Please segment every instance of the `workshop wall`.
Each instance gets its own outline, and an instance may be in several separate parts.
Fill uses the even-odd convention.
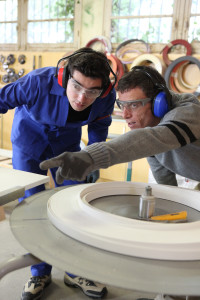
[[[58,60],[66,53],[64,52],[27,52],[29,51],[21,52],[13,52],[11,53],[7,51],[1,51],[0,54],[6,58],[12,54],[15,60],[13,64],[9,65],[9,68],[14,70],[16,75],[20,73],[23,69],[24,75],[33,70],[41,67],[50,66],[56,66]],[[14,110],[9,110],[6,114],[1,116],[0,123],[0,148],[12,150],[12,145],[10,139],[12,125],[14,114]],[[0,65],[0,79],[1,77],[0,85],[1,89],[6,83],[2,81],[8,73],[3,67],[3,62]],[[18,60],[22,54],[25,58],[25,61],[22,65]]]
[[[81,27],[80,38],[80,46],[82,47],[86,45],[88,41],[94,37],[104,35],[103,30],[103,25],[104,5],[104,1],[100,0],[84,0],[83,2],[82,17]]]

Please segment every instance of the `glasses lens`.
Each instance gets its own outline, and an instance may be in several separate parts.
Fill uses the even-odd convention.
[[[72,85],[73,89],[77,92],[82,92],[82,88],[79,84],[74,81],[72,81]]]
[[[92,90],[85,90],[85,94],[87,98],[94,99],[95,99],[100,96],[101,92],[100,90],[94,90],[96,89]]]
[[[141,99],[129,101],[124,101],[116,100],[117,106],[118,104],[119,109],[124,110],[124,108],[131,110],[134,110],[140,107],[145,105],[148,102],[152,100],[149,98],[145,98],[147,99]]]
[[[116,101],[118,108],[122,110],[121,104],[117,99]]]
[[[95,99],[100,96],[100,95],[102,91],[103,90],[95,89],[86,89],[83,87],[71,77],[70,79],[71,79],[72,86],[74,90],[74,92],[79,93],[77,94],[82,94],[84,93],[87,98],[91,99]]]

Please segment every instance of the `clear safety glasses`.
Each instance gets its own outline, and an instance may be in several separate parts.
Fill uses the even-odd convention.
[[[151,98],[146,98],[144,99],[133,100],[125,101],[121,101],[118,99],[116,100],[117,106],[118,104],[119,109],[123,111],[124,109],[125,108],[129,110],[134,110],[142,106],[144,106],[144,105],[152,100]]]
[[[87,89],[81,86],[73,77],[69,77],[70,83],[72,88],[75,93],[80,94],[85,94],[86,98],[91,99],[92,99],[92,100],[97,98],[101,95],[102,91],[102,89],[98,89],[96,88],[92,89],[91,87],[91,89]]]

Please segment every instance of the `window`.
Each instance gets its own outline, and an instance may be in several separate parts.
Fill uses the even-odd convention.
[[[1,41],[0,47],[5,50],[5,48],[16,50],[41,49],[61,49],[62,47],[66,49],[66,43],[68,48],[77,48],[79,45],[79,39],[78,35],[81,9],[81,5],[79,0],[22,0],[0,0],[0,8],[1,12],[0,17],[0,27],[3,38]]]
[[[192,3],[190,16],[189,29],[188,38],[189,42],[192,42],[194,40],[200,40],[200,0],[193,0]]]
[[[111,43],[118,43],[123,40],[129,35],[135,38],[144,40],[150,43],[167,42],[170,40],[170,32],[172,27],[173,11],[173,0],[163,1],[155,1],[151,0],[135,1],[126,0],[122,1],[114,0],[112,2],[111,30]]]
[[[139,39],[152,44],[152,52],[155,48],[158,52],[163,49],[163,45],[165,45],[172,40],[177,39],[185,39],[190,42],[195,41],[200,39],[200,0],[133,0],[105,0],[104,29],[104,35],[111,39],[111,41],[114,49],[118,44],[129,39]],[[200,51],[200,45],[199,47],[199,53]]]
[[[17,31],[18,19],[17,4],[17,0],[6,0],[8,1],[3,0],[5,1],[0,1],[0,12],[1,10],[0,17],[0,26],[1,38],[1,42],[2,44],[7,43],[17,43]]]

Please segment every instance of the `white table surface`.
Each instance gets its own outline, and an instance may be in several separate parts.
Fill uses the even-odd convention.
[[[17,198],[22,196],[22,191],[24,191],[42,184],[49,182],[50,179],[49,176],[38,175],[38,174],[22,171],[12,169],[8,168],[0,167],[0,205],[6,204],[5,203],[5,199],[10,193],[12,199],[6,202],[6,203],[13,200],[17,199]]]

